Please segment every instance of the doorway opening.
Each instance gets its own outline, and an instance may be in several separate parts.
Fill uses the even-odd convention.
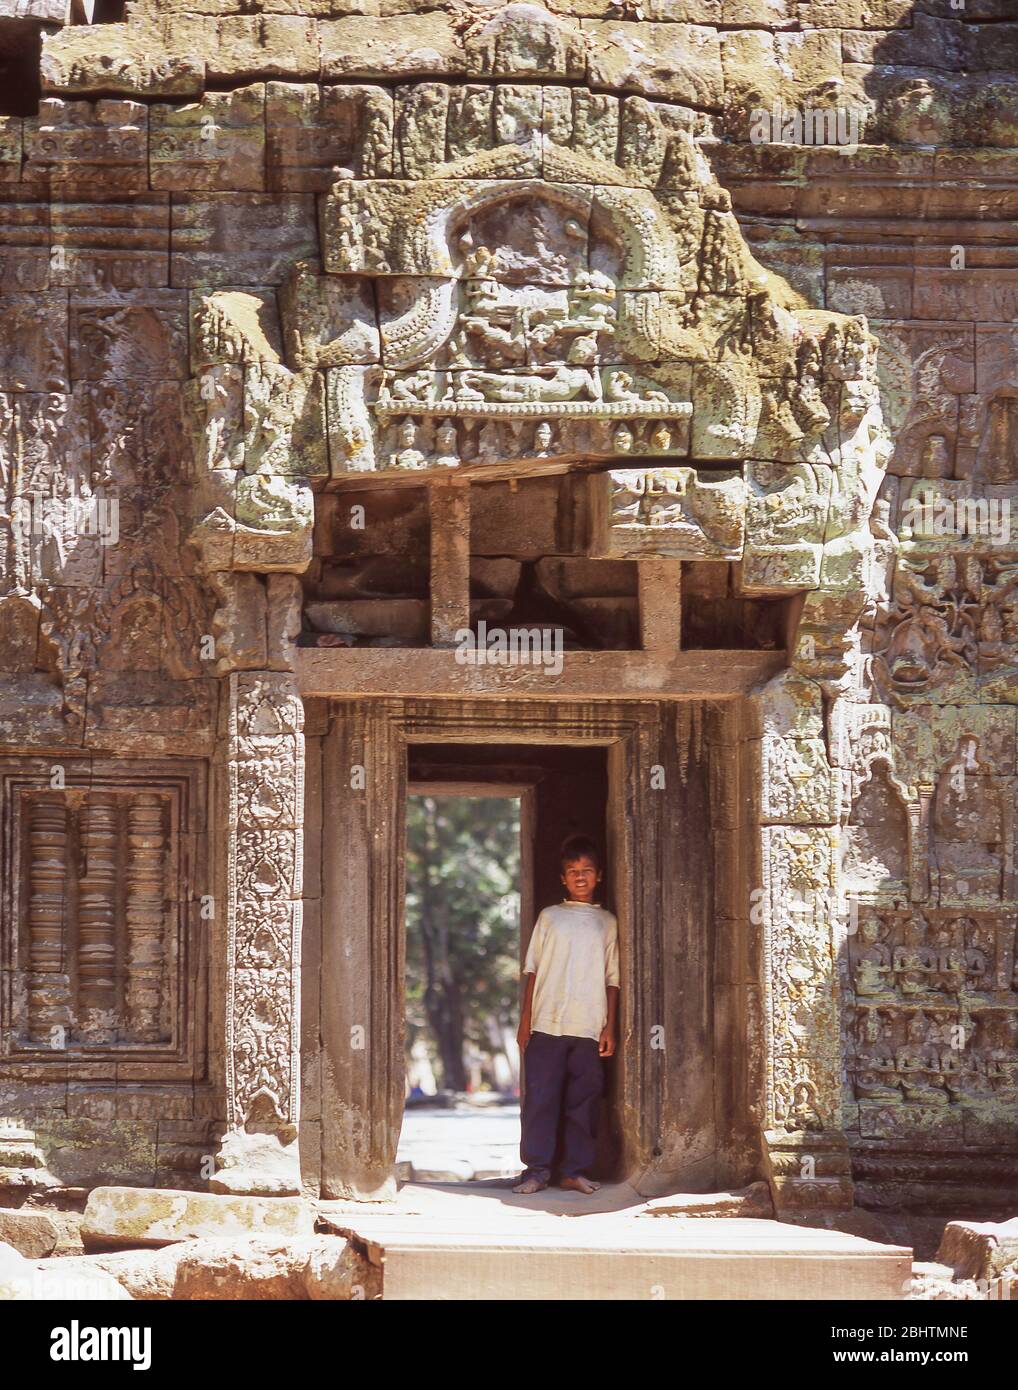
[[[406,1074],[404,1110],[396,1173],[403,1181],[500,1181],[519,1172],[519,1102],[525,1079],[515,1039],[521,997],[521,969],[536,918],[542,908],[562,899],[558,849],[567,837],[583,833],[601,847],[605,862],[602,903],[613,911],[611,849],[607,841],[608,759],[605,747],[425,744],[407,746],[406,848],[404,897],[405,969],[404,1053]],[[607,1061],[595,1176],[610,1180],[618,1176],[621,1159],[619,1104],[623,1059]]]
[[[396,1165],[398,1179],[426,1181],[460,1181],[507,1176],[513,1169],[519,1117],[519,1056],[515,1042],[520,904],[522,802],[531,798],[527,787],[438,783],[411,784],[408,790],[406,832],[405,1105]]]

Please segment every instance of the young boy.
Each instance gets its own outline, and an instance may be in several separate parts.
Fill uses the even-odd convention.
[[[589,839],[574,836],[561,847],[561,878],[567,894],[563,903],[542,910],[533,931],[524,966],[526,986],[518,1037],[525,1068],[521,1150],[525,1171],[513,1191],[529,1195],[548,1187],[560,1124],[563,1144],[559,1186],[589,1194],[600,1186],[585,1175],[594,1160],[597,1113],[603,1085],[603,1058],[613,1056],[617,1043],[619,976],[616,917],[593,901],[602,873],[597,849]]]

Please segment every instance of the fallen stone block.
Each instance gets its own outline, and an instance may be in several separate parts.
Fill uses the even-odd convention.
[[[353,1301],[374,1298],[380,1290],[380,1273],[348,1241],[334,1236],[314,1235],[293,1239],[187,1240],[159,1249],[139,1249],[42,1262],[39,1269],[57,1264],[84,1279],[94,1270],[116,1279],[135,1300],[272,1300]]]
[[[27,1259],[9,1244],[0,1244],[0,1301],[131,1301],[131,1296],[119,1281],[107,1272],[98,1267],[66,1268],[79,1263],[76,1259],[47,1261],[40,1264]]]
[[[952,1267],[957,1279],[986,1279],[999,1274],[1008,1266],[1018,1261],[1018,1217],[1003,1223],[978,1223],[961,1221],[949,1222],[946,1226],[936,1258],[938,1262]]]
[[[282,1239],[313,1234],[313,1209],[300,1198],[235,1196],[166,1189],[107,1187],[94,1189],[88,1199],[81,1233],[86,1251],[136,1246],[159,1247],[179,1241],[204,1237],[231,1238],[260,1236]]]
[[[932,1262],[913,1264],[910,1289],[906,1296],[908,1301],[984,1301],[988,1298],[985,1289],[972,1280],[955,1280],[952,1267]]]
[[[24,1257],[31,1259],[41,1259],[51,1254],[57,1243],[60,1234],[57,1225],[42,1212],[0,1209],[0,1241],[8,1244]]]

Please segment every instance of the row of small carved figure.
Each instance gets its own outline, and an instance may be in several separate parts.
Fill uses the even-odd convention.
[[[992,974],[986,954],[977,948],[969,948],[962,952],[952,947],[939,949],[911,946],[897,946],[888,963],[873,957],[872,950],[856,961],[853,970],[853,985],[857,995],[870,997],[887,995],[920,993],[930,990],[956,993],[967,985],[974,990],[986,990],[994,987]],[[1018,987],[1018,965],[1016,965],[1011,987]]]
[[[904,1015],[891,1009],[861,1008],[849,1011],[849,1065],[858,1098],[897,1102],[904,1099],[941,1105],[951,1100],[988,1098],[1001,1091],[1011,1092],[1018,1084],[1018,1011],[981,1011],[971,1015],[954,1012],[911,1011]]]
[[[430,449],[426,436],[430,431],[407,415],[391,425],[390,465],[407,469],[456,466],[465,458],[547,457],[584,451],[622,456],[647,454],[666,455],[679,446],[672,428],[667,421],[621,422],[611,428],[608,421],[595,422],[600,428],[590,428],[586,421],[580,429],[570,425],[558,429],[545,419],[531,429],[524,430],[524,422],[502,423],[473,420],[463,421],[460,429],[452,419],[441,419],[434,430]]]
[[[889,1041],[902,1017],[888,1010],[861,1009],[855,1014],[855,1043],[848,1060],[856,1098],[894,1103],[909,1102],[942,1105],[953,1102],[986,1100],[1018,1090],[1018,1013],[980,1014],[963,1020],[959,1014],[927,1015],[921,1011],[910,1013],[904,1026],[905,1041],[897,1045]]]
[[[860,1055],[852,1068],[855,1098],[861,1100],[878,1100],[891,1104],[905,1102],[942,1105],[963,1101],[990,1101],[1003,1095],[1012,1097],[1018,1090],[1018,1062],[987,1058],[963,1060],[948,1048],[937,1055],[916,1054],[908,1049],[900,1049],[893,1060],[879,1055]]]

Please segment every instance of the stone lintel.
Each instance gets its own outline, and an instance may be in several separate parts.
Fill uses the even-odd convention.
[[[397,697],[447,695],[454,698],[517,695],[592,698],[615,700],[666,699],[721,699],[738,697],[785,667],[785,653],[776,651],[710,650],[667,653],[660,651],[560,652],[561,671],[557,673],[549,652],[542,663],[539,655],[528,664],[496,665],[466,662],[458,653],[428,649],[302,649],[297,651],[297,676],[300,695],[337,698],[370,695]]]

